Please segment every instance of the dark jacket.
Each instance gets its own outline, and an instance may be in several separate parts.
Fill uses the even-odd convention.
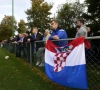
[[[32,39],[32,37],[30,35],[28,36],[23,39],[23,43],[24,47],[30,48],[30,43],[27,42],[28,39]]]
[[[43,38],[43,36],[39,33],[37,33],[35,38],[35,35],[32,36],[31,42],[38,41],[42,40]],[[44,43],[42,42],[36,42],[36,51],[39,49],[37,48],[44,47]]]

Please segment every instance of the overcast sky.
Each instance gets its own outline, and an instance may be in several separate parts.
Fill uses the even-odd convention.
[[[17,21],[21,20],[19,19],[24,19],[26,22],[27,20],[26,18],[27,16],[24,11],[28,9],[29,7],[30,9],[30,4],[31,6],[30,1],[31,0],[14,0],[14,15]],[[12,15],[12,0],[0,0],[0,22],[4,16],[5,15]],[[51,11],[53,13],[52,16],[57,10],[58,5],[65,3],[67,1],[76,1],[74,0],[44,0],[48,2],[53,2],[54,4],[54,5]],[[82,4],[84,1],[84,0],[80,0]]]

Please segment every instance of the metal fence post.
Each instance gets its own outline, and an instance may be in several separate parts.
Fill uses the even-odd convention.
[[[10,53],[10,43],[7,45],[9,45],[8,50]]]
[[[30,41],[30,67],[32,67],[32,43]]]
[[[14,44],[15,46],[15,56],[16,54],[16,43]]]

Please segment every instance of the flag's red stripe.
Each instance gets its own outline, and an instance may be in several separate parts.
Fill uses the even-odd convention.
[[[72,45],[73,46],[72,50],[73,49],[77,46],[79,46],[79,45],[84,43],[85,42],[87,48],[90,48],[90,46],[89,42],[84,39],[84,37],[78,37],[80,38],[76,38],[76,39],[72,41],[68,44],[66,45],[68,46]],[[46,49],[47,49],[52,52],[56,53],[56,49],[55,48],[59,47],[52,42],[53,41],[48,40],[46,47]]]

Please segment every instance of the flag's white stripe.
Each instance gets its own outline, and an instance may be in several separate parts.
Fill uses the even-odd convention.
[[[54,61],[53,56],[54,58],[55,53],[51,52],[50,51],[46,49],[45,52],[45,63],[50,64],[48,65],[54,66]]]
[[[85,57],[85,49],[84,51],[85,47],[84,49],[84,44],[85,43],[81,44],[78,46],[74,48],[74,49],[67,58],[66,65],[67,66],[73,66],[86,64]],[[45,56],[45,62],[50,65],[53,66],[54,66],[54,58],[53,60],[55,53],[51,52],[50,51],[46,49]]]
[[[74,48],[74,49],[67,58],[66,66],[72,66],[79,65],[86,64],[85,59],[85,50],[84,43],[80,45]]]

